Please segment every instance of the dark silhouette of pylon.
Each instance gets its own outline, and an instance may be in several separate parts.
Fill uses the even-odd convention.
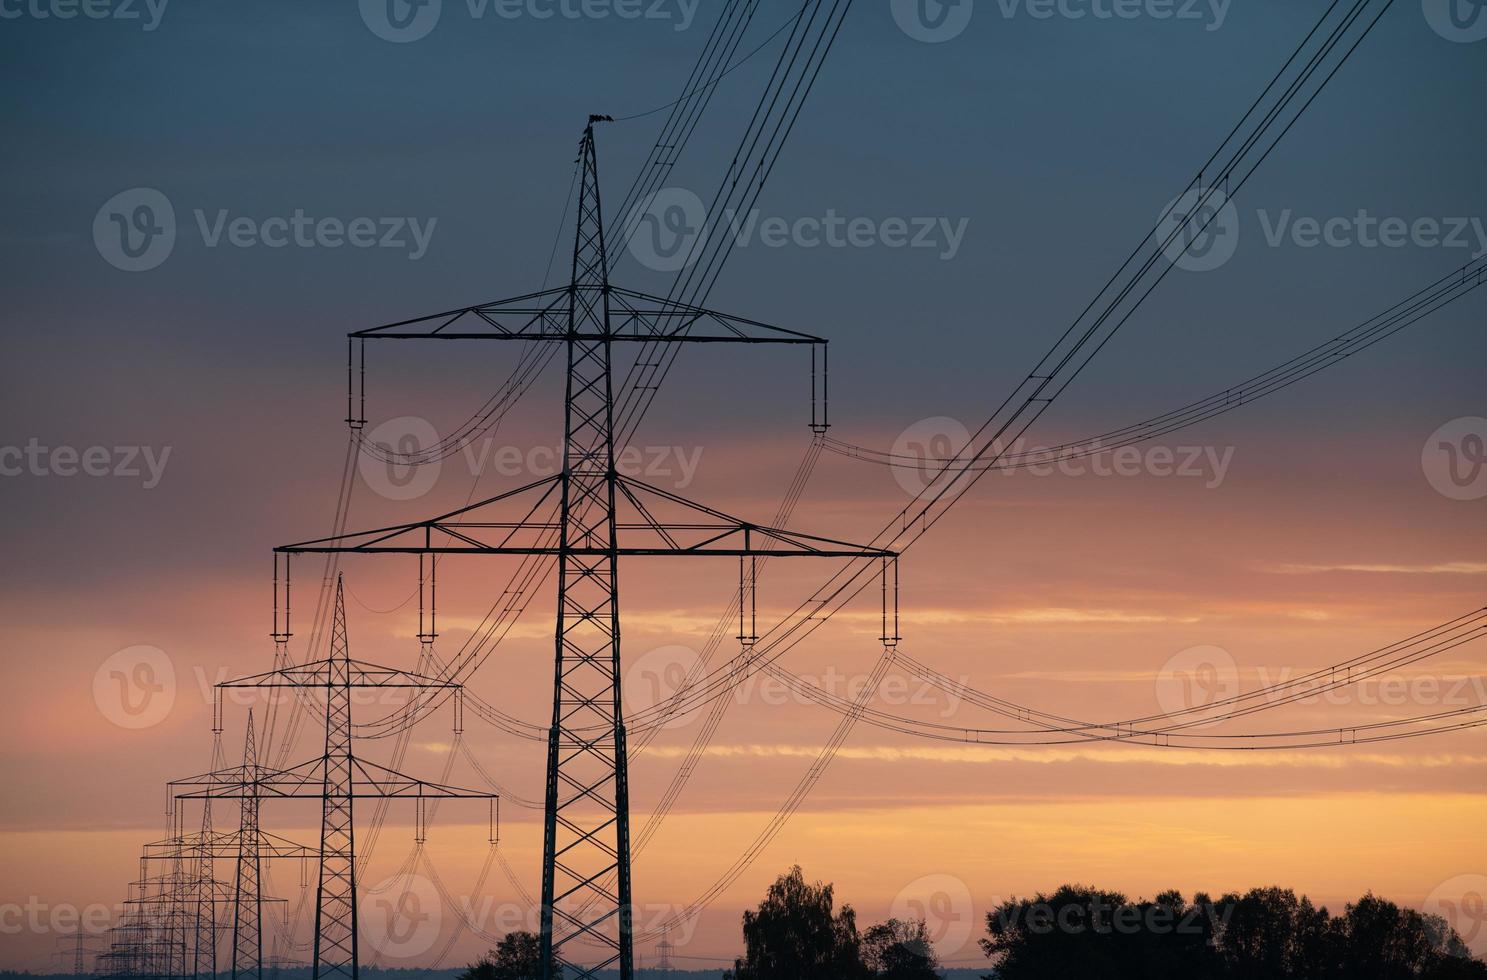
[[[213,802],[210,798],[203,801],[200,835],[195,851],[197,896],[196,901],[194,938],[192,956],[192,977],[215,978],[217,973],[217,922],[215,896],[215,851],[213,846],[216,840],[213,816]],[[214,718],[213,731],[212,766],[215,771],[223,765],[220,719]]]
[[[314,976],[355,978],[358,971],[356,875],[353,815],[353,767],[351,714],[351,672],[342,582],[338,577],[325,684],[326,696],[324,777],[321,829],[321,857],[316,909],[314,952]]]
[[[351,659],[347,634],[343,582],[337,579],[329,653],[325,660],[279,667],[269,672],[219,683],[218,696],[227,688],[323,690],[326,698],[324,751],[313,759],[286,769],[251,768],[213,772],[171,783],[180,798],[224,798],[253,799],[255,818],[258,797],[322,800],[322,825],[316,910],[313,971],[314,978],[339,976],[355,980],[359,975],[353,805],[355,799],[495,798],[495,794],[425,782],[357,757],[353,750],[351,706],[352,688],[405,689],[458,691],[458,683]],[[256,963],[262,980],[261,942]],[[287,637],[287,602],[284,633]]]
[[[621,700],[615,504],[612,376],[607,263],[592,122],[581,144],[581,179],[569,306],[570,332],[577,338],[567,344],[564,477],[561,486],[554,692],[547,761],[541,920],[541,963],[551,963],[555,914],[583,933],[613,915],[617,918],[617,952],[622,980],[629,980],[633,956],[627,752]],[[571,896],[603,899],[595,909],[567,911],[558,902]],[[604,894],[605,878],[615,877],[614,894]]]
[[[746,522],[616,472],[612,354],[615,343],[778,343],[804,345],[821,349],[822,374],[812,373],[812,429],[825,430],[825,339],[614,286],[609,280],[593,125],[605,117],[591,117],[580,144],[578,208],[570,284],[554,289],[354,332],[348,391],[348,420],[354,429],[362,427],[354,345],[372,338],[563,342],[567,352],[563,472],[423,522],[280,546],[278,554],[372,553],[433,555],[455,553],[552,557],[556,560],[558,583],[553,705],[548,740],[541,921],[541,958],[546,979],[555,957],[580,980],[616,968],[621,980],[634,978],[628,766],[622,702],[617,559],[629,556],[731,556],[740,560],[740,580],[752,606],[755,557],[893,558],[893,552]],[[581,966],[560,951],[574,942],[599,950],[598,962]],[[496,505],[519,508],[521,520],[491,520],[475,512]],[[557,541],[546,539],[555,525]]]
[[[663,926],[661,939],[657,943],[658,960],[656,969],[662,971],[670,971],[674,969],[671,958],[675,948],[669,939],[669,927]]]
[[[262,923],[260,805],[257,782],[260,775],[257,754],[253,713],[251,708],[248,713],[241,778],[239,837],[234,886],[232,979],[247,977],[262,980]]]

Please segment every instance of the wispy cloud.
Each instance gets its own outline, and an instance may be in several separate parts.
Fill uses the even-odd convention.
[[[905,625],[938,626],[969,625],[985,625],[1102,624],[1156,624],[1161,623],[1184,624],[1199,622],[1201,617],[1189,615],[1181,616],[1164,613],[1110,608],[1038,607],[991,610],[940,608],[905,609],[901,614],[901,622]],[[879,613],[848,613],[839,618],[859,619],[877,625]]]
[[[1385,574],[1487,574],[1487,563],[1475,562],[1449,562],[1417,565],[1378,563],[1324,564],[1279,564],[1263,566],[1265,571],[1276,574],[1299,575],[1339,572]]]

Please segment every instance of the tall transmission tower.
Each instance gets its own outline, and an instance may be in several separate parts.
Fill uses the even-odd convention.
[[[634,556],[730,556],[739,559],[741,591],[754,589],[753,563],[760,557],[895,558],[895,553],[749,523],[618,473],[615,464],[613,351],[617,343],[777,343],[809,346],[812,352],[812,426],[820,432],[826,423],[825,339],[614,286],[609,281],[594,125],[605,117],[591,117],[580,144],[579,194],[570,283],[563,287],[352,333],[351,344],[361,346],[373,339],[507,340],[563,343],[567,354],[563,472],[428,521],[282,546],[281,554],[329,553],[541,555],[556,560],[557,599],[553,704],[548,738],[541,918],[541,959],[547,972],[555,955],[581,979],[614,968],[624,980],[634,977],[628,768],[621,691],[619,558]],[[349,371],[348,418],[353,427],[365,425],[365,377]],[[561,952],[575,941],[601,950],[599,961],[582,966]],[[493,520],[477,512],[494,505],[518,509],[519,519]]]
[[[359,799],[417,799],[465,798],[495,800],[495,794],[426,782],[357,757],[352,742],[351,691],[358,688],[458,691],[458,683],[351,659],[347,634],[343,581],[337,579],[328,659],[219,683],[217,697],[227,688],[321,690],[326,698],[324,753],[306,762],[284,770],[266,769],[246,755],[244,766],[172,782],[179,799],[235,798],[244,801],[245,821],[250,801],[256,839],[263,840],[257,828],[258,798],[320,798],[322,806],[319,883],[317,889],[313,973],[314,978],[340,976],[355,980],[359,976],[358,923],[354,837],[354,800]],[[261,915],[250,910],[257,942],[253,963],[256,977],[262,978]],[[257,866],[253,864],[252,882],[246,882],[239,860],[239,895],[256,894]],[[253,745],[250,710],[249,745]]]

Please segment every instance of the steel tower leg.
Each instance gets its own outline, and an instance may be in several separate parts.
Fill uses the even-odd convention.
[[[357,980],[358,974],[356,877],[353,828],[350,664],[342,582],[338,578],[327,677],[326,732],[320,868],[316,909],[314,978],[341,977]]]
[[[615,516],[616,475],[614,463],[609,287],[592,122],[580,145],[582,174],[569,300],[568,369],[565,414],[565,455],[562,483],[554,700],[547,764],[541,935],[545,977],[553,954],[575,940],[600,949],[599,963],[575,970],[580,978],[617,968],[621,980],[633,980],[633,965],[627,763],[621,704],[620,645]],[[573,554],[572,549],[598,549],[599,554]]]
[[[212,812],[213,800],[208,798],[204,800],[199,843],[195,857],[195,880],[196,902],[191,971],[194,980],[204,977],[215,978],[217,970],[216,896],[214,892],[215,866],[213,845],[214,825]],[[212,761],[212,772],[222,768],[221,729],[214,726]]]
[[[242,796],[239,841],[235,882],[232,978],[262,980],[262,936],[261,855],[259,825],[259,799],[256,792],[248,792]],[[251,709],[248,715],[242,778],[247,783],[259,778],[253,715]]]

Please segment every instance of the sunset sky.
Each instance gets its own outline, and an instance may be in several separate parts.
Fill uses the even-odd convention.
[[[165,782],[210,768],[212,683],[271,667],[270,549],[330,533],[345,446],[345,332],[530,291],[562,281],[573,228],[559,223],[586,114],[638,115],[674,100],[716,15],[716,4],[656,4],[656,18],[499,16],[450,0],[427,37],[392,43],[354,3],[140,6],[141,20],[17,16],[0,25],[6,141],[0,259],[7,273],[0,441],[5,470],[0,638],[9,682],[0,760],[0,968],[45,969],[78,909],[114,908],[137,873],[141,846],[164,835]],[[1208,664],[1242,692],[1357,656],[1487,605],[1487,475],[1481,474],[1485,295],[1480,290],[1363,353],[1259,403],[1143,446],[1128,468],[990,475],[902,559],[902,650],[976,690],[1071,718],[1105,721],[1169,711],[1186,672]],[[928,44],[901,27],[888,0],[865,0],[854,9],[760,202],[757,219],[866,219],[929,228],[930,247],[742,239],[708,305],[831,339],[831,435],[876,450],[940,444],[981,423],[1113,272],[1325,9],[1318,0],[1203,5],[1200,19],[1034,18],[1016,4],[981,1],[960,35]],[[947,964],[977,963],[978,919],[999,901],[1078,880],[1136,896],[1284,884],[1336,909],[1367,891],[1439,911],[1487,888],[1487,735],[1481,729],[1372,745],[1235,753],[1125,745],[997,746],[921,739],[860,722],[799,811],[745,872],[674,943],[699,968],[739,951],[739,915],[790,864],[834,884],[862,921],[928,915]],[[1419,0],[1399,0],[1238,198],[1234,257],[1212,272],[1177,269],[1028,437],[1051,446],[1142,420],[1246,380],[1367,319],[1487,251],[1482,117],[1487,42],[1443,38]],[[756,522],[771,520],[809,443],[808,359],[793,348],[686,350],[637,436],[646,480]],[[695,775],[634,866],[638,922],[645,928],[703,892],[746,847],[817,757],[840,717],[757,678],[738,687]],[[437,467],[413,496],[375,459],[357,465],[349,528],[416,521],[554,472],[540,450],[562,442],[562,375],[554,363],[499,427]],[[622,568],[627,707],[648,708],[703,647],[738,584],[736,563],[633,559]],[[507,378],[519,346],[385,344],[368,352],[368,429],[409,416],[447,435]],[[1487,639],[1334,698],[1260,713],[1214,732],[1331,729],[1480,704],[1487,698]],[[529,907],[497,865],[475,891],[488,848],[484,805],[457,801],[439,807],[425,849],[439,881],[488,935],[532,924]],[[790,526],[846,540],[868,540],[909,498],[914,472],[824,454]],[[410,669],[418,655],[415,560],[360,556],[343,562],[352,653]],[[526,893],[540,886],[542,746],[504,733],[467,711],[464,742],[504,787],[501,852]],[[468,686],[502,711],[545,727],[551,708],[553,587],[550,582]],[[767,50],[728,75],[667,185],[709,199],[774,59]],[[879,603],[874,588],[780,663],[848,698],[878,659]],[[169,258],[144,272],[118,269],[94,230],[104,202],[138,187],[164,194],[179,226]],[[295,216],[401,220],[404,247],[240,246],[214,228]],[[440,655],[453,658],[501,592],[513,561],[461,556],[440,564]],[[492,943],[464,928],[420,870],[427,943],[405,945],[379,965],[461,965]],[[644,825],[704,721],[691,714],[632,755],[633,821]],[[1003,728],[1007,720],[897,672],[874,705],[927,723]],[[619,204],[656,137],[664,112],[599,128],[604,200]],[[364,935],[411,857],[412,811],[393,805],[364,879]],[[773,625],[837,567],[813,560],[769,567],[759,594],[759,624]],[[417,728],[401,768],[440,780],[453,744],[447,708]],[[1460,237],[1385,246],[1354,231],[1385,218],[1460,228]],[[320,562],[297,559],[294,655],[305,659]],[[313,844],[315,810],[264,804],[265,829]],[[620,249],[613,280],[663,292],[670,277]],[[1436,445],[1454,438],[1479,475],[1453,493]],[[742,51],[761,43],[795,8],[765,0]],[[1342,244],[1304,244],[1303,220],[1347,219]],[[108,476],[77,471],[57,449],[104,447]],[[248,705],[230,704],[223,752],[239,761]],[[140,662],[155,672],[147,726],[136,716]],[[1487,953],[1480,903],[1454,923]],[[272,885],[296,907],[300,871],[284,864]],[[457,754],[447,781],[482,788],[481,774]],[[289,763],[318,753],[313,726],[286,750]],[[731,628],[713,663],[737,653]]]

